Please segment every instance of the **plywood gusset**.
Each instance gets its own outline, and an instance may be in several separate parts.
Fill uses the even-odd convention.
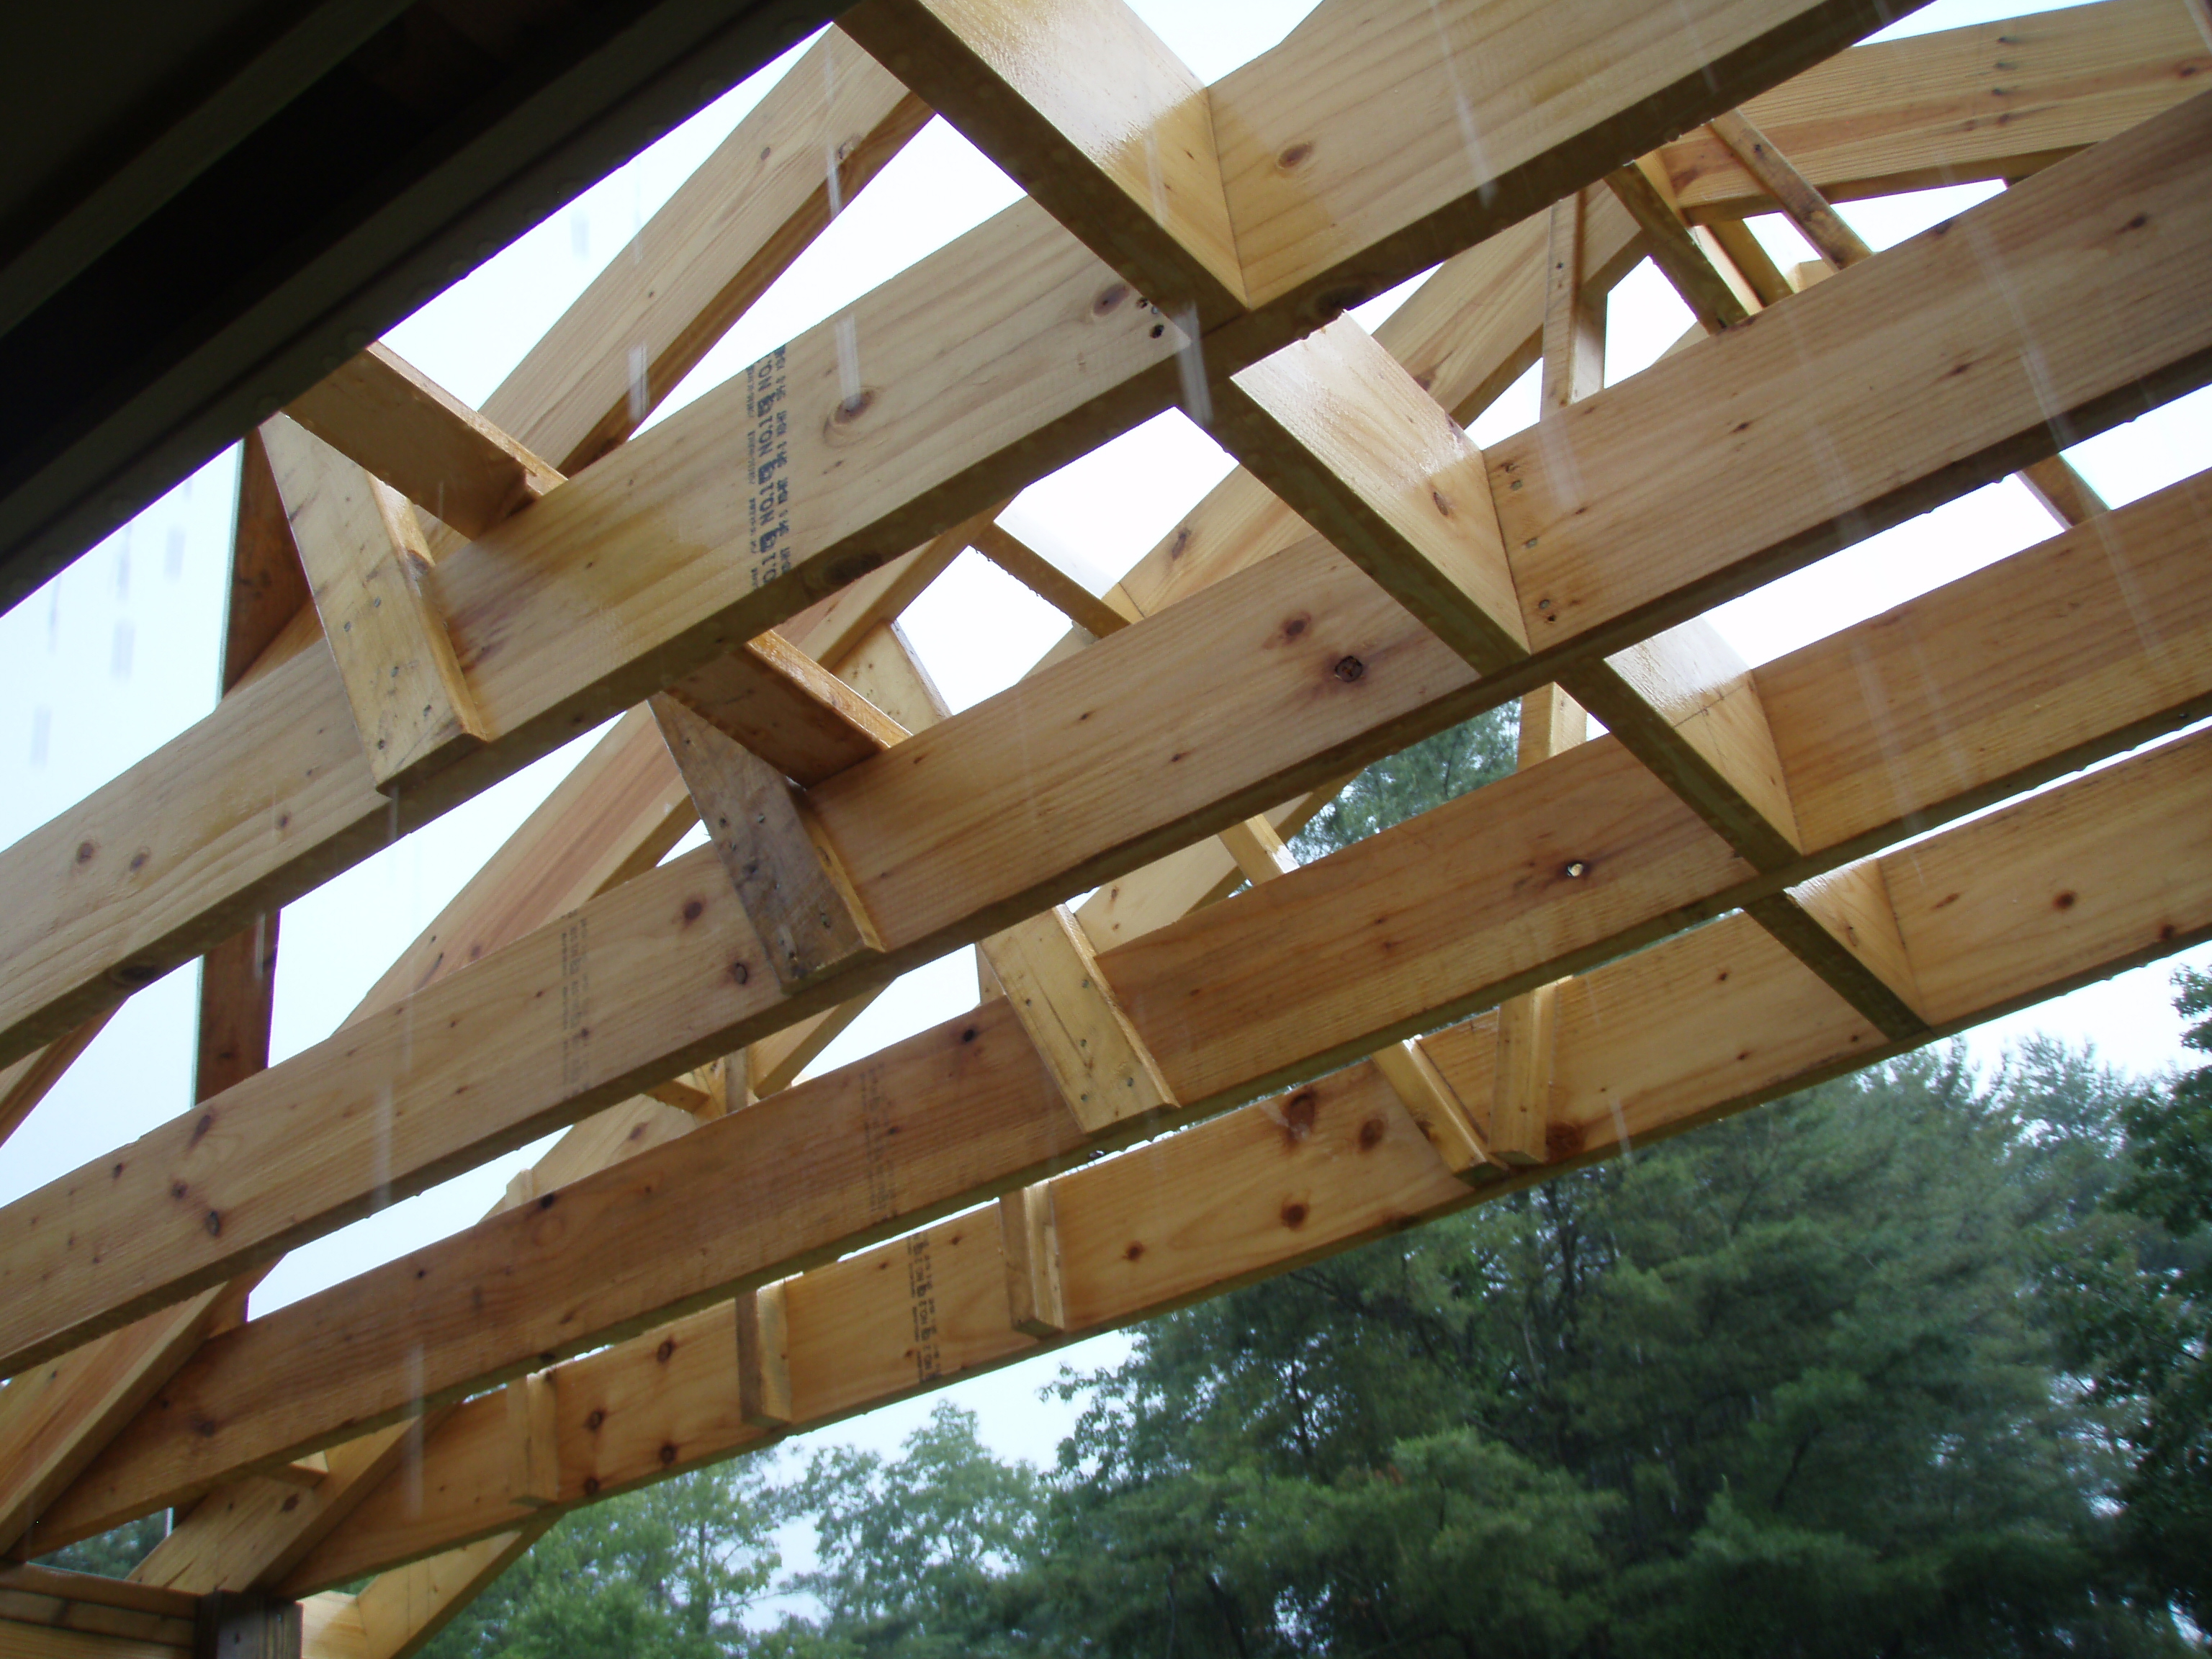
[[[1275,49],[1206,86],[1118,0],[1059,7],[1048,51],[1006,0],[865,0],[815,43],[478,410],[377,343],[246,439],[222,699],[210,716],[0,856],[0,1137],[22,1119],[134,987],[204,955],[198,1105],[0,1212],[0,1547],[34,1555],[168,1505],[182,1518],[123,1591],[0,1576],[0,1625],[150,1652],[252,1607],[258,1639],[330,1659],[399,1659],[571,1508],[1229,1288],[1708,1121],[2212,936],[2212,739],[2174,734],[2212,711],[2211,474],[2109,509],[2058,451],[2212,378],[2212,64],[2180,7],[2129,0],[1869,46],[1867,0],[1327,0]],[[279,907],[607,719],[599,742],[324,1044],[266,1063]],[[644,433],[646,416],[934,112],[1005,168],[1027,197]],[[1756,668],[1701,618],[1714,605],[2010,472],[2051,509],[2051,538]],[[1176,405],[1240,464],[1102,597],[1001,514],[1028,483]],[[970,547],[1066,615],[1071,632],[1010,690],[950,714],[896,618]],[[282,1252],[555,1128],[567,1131],[478,1224],[259,1318],[245,1297]],[[1514,775],[1303,868],[1284,843],[1365,764],[1508,700],[1522,710]],[[984,995],[972,1013],[802,1083],[798,1077],[898,973],[973,945]],[[1603,386],[1607,291],[1647,256],[1683,294],[1700,331],[1633,379]],[[1967,178],[2010,185],[1950,224],[1875,254],[1834,204]],[[1538,423],[1483,451],[1466,424],[1540,361]],[[1822,256],[1785,276],[1742,222],[1778,208]],[[1371,331],[1350,309],[1430,270]],[[1525,91],[1566,58],[1592,68],[1534,106]]]

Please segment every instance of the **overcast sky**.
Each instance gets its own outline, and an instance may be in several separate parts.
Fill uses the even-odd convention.
[[[35,828],[206,714],[213,702],[236,464],[228,455],[211,464],[0,620],[0,845]],[[477,404],[783,70],[788,57],[753,78],[541,225],[390,334],[394,349],[463,398]],[[276,1059],[319,1042],[581,753],[583,742],[541,762],[292,905],[283,918]],[[1012,182],[940,122],[933,122],[852,204],[663,406],[660,417],[1016,199]],[[1722,609],[1713,618],[1747,659],[1762,662],[2049,536],[2053,525],[2018,485],[2007,482],[1973,495]],[[0,1153],[0,1203],[11,1200],[189,1107],[194,967],[143,990]],[[1162,416],[1024,493],[1008,523],[1102,591],[1230,467],[1226,456],[1177,412]],[[1011,684],[1065,629],[1058,615],[971,552],[908,611],[904,624],[956,708]],[[529,1148],[294,1253],[253,1299],[260,1313],[474,1221],[536,1152]],[[2006,1042],[2045,1029],[2140,1071],[2181,1060],[2164,964],[2096,986],[1978,1033],[1976,1054],[1995,1064]],[[2212,394],[2200,393],[2073,451],[2075,462],[2116,506],[2203,467],[2212,457]],[[1212,5],[1138,1],[1137,9],[1203,78],[1212,80],[1275,41],[1310,7],[1300,0],[1232,0]],[[818,1064],[830,1066],[962,1011],[975,995],[971,955],[965,951],[902,980]],[[1048,1462],[1071,1413],[1034,1395],[1062,1361],[1054,1357],[950,1390],[984,1412],[986,1434],[1000,1449]],[[1648,264],[1616,291],[1609,312],[1608,380],[1638,372],[1690,325],[1689,315]],[[1992,194],[1989,185],[1850,204],[1844,215],[1879,248]],[[1473,428],[1479,442],[1492,443],[1534,418],[1534,370]],[[1941,0],[1893,32],[1910,33],[2008,15],[2021,7]],[[834,1431],[842,1438],[887,1446],[927,1412],[923,1400]],[[1810,255],[1785,223],[1755,224],[1784,265]],[[1113,1363],[1127,1345],[1109,1336],[1062,1356],[1079,1366]],[[1371,328],[1395,295],[1362,310]]]

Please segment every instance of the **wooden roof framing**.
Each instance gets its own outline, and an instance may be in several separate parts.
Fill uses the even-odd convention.
[[[1205,88],[1115,0],[1065,5],[1042,33],[988,0],[863,0],[759,106],[479,411],[375,346],[248,439],[223,702],[201,724],[0,856],[0,1134],[21,1118],[131,988],[205,952],[198,1106],[0,1212],[0,1543],[36,1554],[166,1505],[185,1517],[137,1575],[163,1592],[303,1597],[306,1651],[386,1659],[409,1651],[567,1509],[1516,1188],[2212,936],[2212,739],[2192,734],[2114,759],[2212,713],[2211,486],[2201,477],[2107,511],[2056,451],[2212,377],[2211,53],[2175,0],[2132,0],[1869,47],[1863,0],[1692,0],[1661,15],[1622,0],[1328,0],[1273,51]],[[325,1044],[266,1064],[277,906],[612,714],[599,744]],[[1004,166],[1030,197],[858,301],[860,369],[825,323],[640,437],[645,416],[825,223],[832,198],[861,188],[935,109]],[[2023,467],[2061,528],[2042,544],[1754,670],[1732,657],[1702,612],[1905,518]],[[1100,599],[995,520],[1026,483],[1178,403],[1243,464]],[[896,626],[899,611],[971,544],[1066,612],[1072,632],[1019,686],[951,716]],[[1527,698],[1516,775],[1304,869],[1280,846],[1361,765],[1508,698]],[[283,1249],[564,1125],[569,1132],[479,1225],[259,1319],[243,1297]],[[796,1087],[791,1079],[898,972],[972,942],[985,980],[975,1012]],[[1605,293],[1650,254],[1713,334],[1600,389]],[[1961,178],[2013,185],[1946,227],[1877,256],[1850,240],[1832,201]],[[1842,272],[1798,292],[1741,228],[1778,202]],[[1543,420],[1484,453],[1462,425],[1540,359]],[[1371,334],[1343,312],[1435,264],[1419,291]],[[1143,1167],[1094,1155],[1157,1135]],[[711,845],[661,862],[702,818]]]

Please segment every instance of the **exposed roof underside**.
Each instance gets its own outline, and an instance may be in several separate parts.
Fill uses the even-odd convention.
[[[1033,14],[980,0],[864,0],[774,89],[478,410],[373,345],[246,434],[223,701],[210,717],[0,857],[0,1136],[140,984],[204,954],[198,1107],[0,1212],[0,1540],[37,1553],[167,1505],[196,1505],[121,1592],[19,1577],[6,1607],[132,1595],[157,1646],[215,1590],[306,1596],[306,1650],[326,1659],[395,1659],[570,1508],[1543,1180],[2212,937],[2212,733],[2207,475],[2108,508],[2058,452],[2212,377],[2212,45],[2164,0],[2128,0],[1876,46],[1848,46],[1881,20],[1856,0],[1328,0],[1277,48],[1205,88],[1115,0]],[[275,908],[612,715],[613,727],[325,1043],[267,1064]],[[1020,202],[643,434],[646,416],[935,109],[1024,184]],[[2011,472],[2050,507],[2053,538],[1753,670],[1699,618],[1711,606]],[[1103,596],[999,522],[1007,499],[1065,462],[1179,404],[1243,465]],[[948,715],[895,622],[970,546],[1066,612],[1070,634],[1013,690]],[[568,1133],[477,1226],[251,1322],[242,1299],[278,1253],[556,1127]],[[1281,843],[1361,766],[1510,699],[1522,711],[1515,775],[1300,869]],[[793,1078],[898,973],[973,943],[985,980],[974,1012],[803,1084]],[[1652,368],[1601,387],[1606,293],[1649,256],[1700,325]],[[1936,231],[1874,254],[1830,201],[1965,178],[2012,185]],[[1540,362],[1543,419],[1483,453],[1463,424]],[[1741,224],[1778,206],[1822,256],[1784,274]],[[1371,335],[1346,308],[1428,271]],[[694,822],[711,844],[663,860]]]

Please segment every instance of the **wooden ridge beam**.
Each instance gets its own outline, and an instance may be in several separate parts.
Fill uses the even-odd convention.
[[[1899,1052],[1748,918],[1735,915],[1567,981],[1560,988],[1561,1065],[1552,1104],[1550,1162],[1472,1189],[1444,1171],[1373,1066],[1358,1064],[1118,1158],[1068,1171],[1049,1183],[1065,1322],[1046,1340],[1071,1340],[1156,1315],[1733,1113]],[[1951,1032],[2212,937],[2212,885],[2203,876],[2212,806],[2212,743],[2199,736],[1954,828],[1878,866],[1902,894],[1912,953],[1937,989],[1940,1030]],[[970,1211],[786,1282],[795,1433],[1036,1353],[1038,1338],[1015,1329],[1001,1212]],[[559,1367],[565,1504],[584,1504],[775,1441],[735,1412],[728,1312],[716,1308]],[[419,1503],[390,1483],[299,1577],[308,1586],[408,1559],[506,1521],[497,1440],[477,1431],[491,1405],[465,1406],[427,1453]],[[1443,1075],[1481,1118],[1489,1112],[1497,1019],[1486,1013],[1426,1040]],[[937,1337],[925,1366],[909,1337],[908,1258],[925,1259]]]
[[[490,1380],[534,1356],[623,1331],[887,1231],[1104,1141],[1082,1133],[1009,1010],[997,1002],[933,1034],[691,1132],[677,1161],[669,1148],[562,1191],[564,1221],[550,1232],[532,1216],[505,1218],[216,1339],[55,1510],[65,1536],[188,1494],[225,1469],[295,1452]],[[1677,926],[1774,890],[1610,739],[1583,745],[1336,856],[1105,954],[1099,963],[1177,1099],[1195,1114],[1612,956]],[[1796,881],[1908,831],[1970,811],[2212,708],[2212,620],[2197,571],[2205,483],[2200,479],[2101,520],[1761,671],[1761,684],[1819,855]],[[1267,966],[1286,953],[1346,963],[1349,972],[1304,994]],[[809,1231],[788,1235],[775,1205],[748,1206],[732,1182],[788,1197],[803,1184]],[[688,1221],[662,1194],[665,1178],[710,1195],[696,1242],[676,1242]],[[2169,619],[2155,645],[2101,623],[2139,601]],[[1982,619],[1995,612],[2021,617],[2021,637],[1993,661]],[[2049,694],[2027,720],[2012,683],[2029,662]],[[1872,787],[1840,767],[1872,747],[1885,757]],[[590,1283],[571,1282],[554,1264],[589,1243]],[[471,1298],[492,1282],[506,1285],[496,1326]],[[333,1370],[327,1331],[348,1331],[344,1366]],[[682,976],[656,978],[665,1004]],[[1923,971],[1932,1022],[1942,1011]],[[218,1425],[186,1435],[170,1424]]]
[[[1492,456],[1492,485],[1518,562],[1528,630],[1547,646],[1512,676],[1477,684],[1462,662],[1407,638],[1394,607],[1343,583],[1343,566],[1310,554],[1273,574],[1251,570],[809,792],[887,948],[866,968],[872,983],[1187,839],[1549,678],[1569,656],[1615,648],[1640,625],[1698,608],[1729,584],[1766,576],[2010,463],[2026,444],[2049,444],[2049,398],[2079,396],[2114,416],[2154,389],[2178,389],[2184,370],[2155,366],[2177,343],[2144,321],[2166,307],[2109,312],[2060,304],[2076,245],[2108,243],[2123,208],[2161,228],[2096,257],[2144,259],[2148,285],[2177,284],[2212,262],[2212,221],[2191,191],[2212,149],[2196,144],[2212,108],[2202,100],[1979,208],[1978,234],[2012,245],[2016,268],[2049,279],[2051,328],[2039,329],[2039,288],[2024,278],[2002,321],[1965,300],[1974,265],[1941,235],[1887,255],[1891,281],[1828,285],[1798,299],[1793,336],[1732,335],[1761,349],[1678,358],[1555,417],[1583,424],[1580,468],[1563,477],[1532,440]],[[681,928],[669,969],[692,998],[665,1006],[668,1025],[592,1022],[590,1037],[556,1033],[573,1064],[590,1040],[592,1064],[526,1081],[537,1059],[525,1055],[483,1118],[409,1117],[392,1142],[392,1193],[721,1053],[763,1024],[777,1028],[860,987],[829,982],[789,1000],[740,981],[759,962],[757,944],[699,886],[699,863],[682,860],[605,898],[602,914],[574,925],[641,940]],[[2018,355],[2033,338],[2036,374],[2000,350],[1929,396],[1863,502],[1838,488],[1745,490],[1765,443],[1795,454],[1800,422],[1827,414],[1839,453],[1850,447],[1849,399],[1886,400],[1880,376],[1856,375],[1810,410],[1798,394],[1823,368],[1814,343],[1869,363],[1867,327],[1889,327],[1910,364],[1925,362],[1910,324],[1915,296],[1949,327],[1978,319]],[[6,1310],[14,1329],[30,1332],[63,1307],[76,1322],[14,1349],[29,1354],[222,1270],[222,1265],[338,1219],[368,1195],[337,1188],[320,1220],[306,1220],[288,1180],[283,1236],[263,1234],[251,1194],[275,1170],[237,1170],[236,1199],[190,1208],[190,1228],[148,1228],[106,1243],[98,1277],[113,1288],[103,1305],[55,1276]],[[1656,397],[1679,409],[1686,381],[1764,368],[1737,386],[1729,412],[1760,435],[1716,453],[1698,449],[1684,421],[1662,434],[1686,459],[1656,474],[1665,494],[1581,501],[1615,453],[1643,471],[1652,441],[1648,422],[1623,436],[1612,416]],[[1018,781],[991,776],[1007,743],[1078,718],[1103,752],[1158,753],[1158,784],[1103,803],[1060,847],[1011,842],[992,827],[1031,821],[1060,791],[1086,802],[1097,788],[1090,752],[1073,748]],[[469,999],[560,981],[562,946],[548,933],[486,965]],[[1175,677],[1139,665],[1224,661],[1223,641],[1241,637],[1253,653],[1231,696],[1197,707]],[[332,1059],[319,1049],[240,1087],[254,1095],[225,1115],[237,1134],[281,1105],[287,1084]],[[118,1213],[168,1158],[147,1143],[129,1180],[96,1166],[100,1206]],[[2212,319],[2175,307],[2188,374],[2212,364]],[[396,1030],[352,1048],[345,1075],[388,1077]],[[0,1230],[23,1227],[89,1171],[0,1212]],[[1296,731],[1253,730],[1252,714],[1287,696],[1305,712]],[[435,1092],[417,1037],[408,1090]],[[1306,602],[1291,636],[1278,613],[1285,592]],[[1195,744],[1219,763],[1195,771],[1177,763]],[[2100,205],[2076,216],[2047,210],[2091,194]],[[337,1140],[317,1152],[326,1171],[346,1164]],[[1666,536],[1657,526],[1676,516],[1698,533]],[[204,1229],[207,1211],[231,1218],[220,1233]],[[1778,400],[1770,419],[1747,386]],[[1601,567],[1577,550],[1605,546]]]
[[[427,581],[495,741],[401,803],[400,827],[414,825],[1174,400],[1182,341],[1040,210],[1024,203],[958,240],[475,542],[440,559]],[[1222,158],[1238,249],[1263,276],[1254,309],[1207,338],[1207,361],[1234,368],[1297,337],[1318,319],[1498,230],[1684,121],[1705,118],[1814,61],[1877,21],[1873,0],[1700,0],[1662,30],[1627,0],[1589,0],[1544,34],[1544,53],[1589,50],[1610,67],[1510,129],[1480,175],[1400,86],[1372,76],[1435,58],[1430,10],[1401,1],[1395,27],[1364,41],[1365,73],[1330,78],[1338,95],[1317,107],[1304,89],[1313,53],[1346,50],[1310,27],[1209,91],[1218,125],[1245,147]],[[131,772],[0,856],[0,877],[51,896],[10,916],[0,945],[21,967],[0,997],[1,1064],[235,928],[236,915],[301,892],[389,837],[392,816],[332,725],[343,702],[325,662],[311,652],[288,663]],[[1469,53],[1465,96],[1518,111],[1528,64],[1516,54]],[[841,368],[848,336],[870,342],[857,391]],[[941,352],[933,330],[948,315],[969,327],[962,351]],[[1303,143],[1324,160],[1279,178],[1276,155]],[[149,791],[172,803],[139,860]],[[1446,31],[1470,30],[1475,0],[1460,0]],[[769,447],[746,471],[724,465],[750,445]],[[542,453],[526,428],[500,422]],[[866,489],[824,488],[860,475]]]

